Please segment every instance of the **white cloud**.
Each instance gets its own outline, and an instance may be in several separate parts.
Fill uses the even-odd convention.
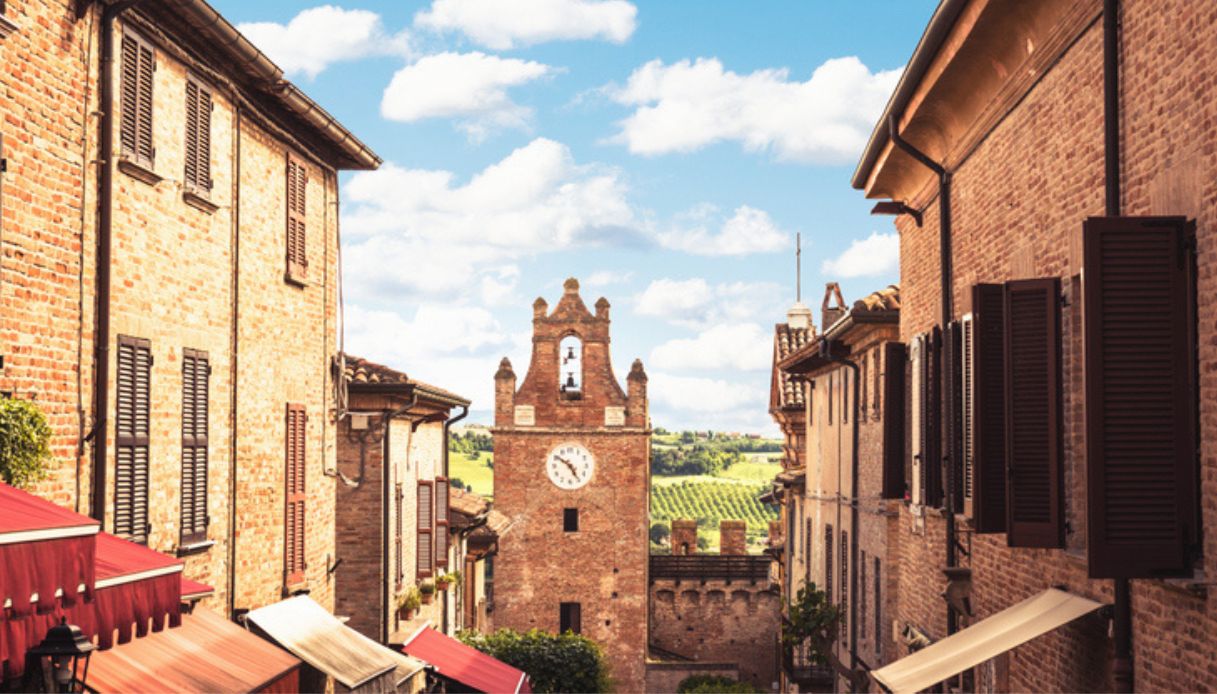
[[[511,0],[434,0],[429,10],[419,12],[414,19],[415,26],[438,31],[459,31],[476,43],[494,50],[502,50],[550,41],[600,39],[619,44],[629,39],[636,27],[637,7],[624,0]]]
[[[717,256],[730,255],[735,256],[784,250],[789,246],[790,236],[776,226],[767,212],[744,205],[736,208],[732,217],[724,221],[717,233],[706,228],[708,214],[700,212],[693,214],[702,223],[691,227],[674,229],[659,233],[658,239],[661,246],[698,255]],[[714,208],[701,208],[708,213]]]
[[[633,71],[624,87],[610,85],[605,91],[619,103],[638,108],[620,124],[621,130],[613,140],[626,144],[632,153],[647,155],[694,151],[718,142],[735,141],[751,152],[770,152],[779,159],[818,163],[851,162],[863,147],[875,121],[898,80],[900,70],[872,72],[856,57],[846,57],[827,60],[805,81],[791,81],[788,69],[765,69],[742,75],[725,69],[717,58],[686,59],[668,66],[656,59]]]
[[[772,356],[772,336],[755,323],[715,325],[692,338],[670,340],[657,346],[652,350],[649,362],[660,369],[675,370],[718,370],[753,371],[769,369]]]
[[[365,10],[348,10],[330,5],[324,5],[301,11],[285,25],[272,22],[255,22],[239,24],[237,28],[262,50],[288,74],[303,74],[311,80],[333,63],[380,55],[406,56],[410,53],[408,37],[404,31],[395,35],[388,35],[378,14]]]
[[[446,52],[427,56],[398,70],[384,91],[381,103],[381,114],[388,119],[401,122],[414,122],[430,118],[464,117],[458,127],[475,139],[482,139],[492,131],[509,128],[527,128],[532,115],[531,109],[515,103],[507,96],[507,89],[539,79],[552,73],[554,69],[542,63],[488,55],[480,52],[462,53]]]
[[[635,225],[634,212],[626,199],[627,187],[617,170],[576,164],[567,146],[540,137],[460,184],[453,173],[441,170],[408,169],[389,162],[376,171],[356,173],[344,187],[344,270],[349,296],[357,300],[399,300],[414,295],[448,295],[472,282],[483,290],[483,298],[505,297],[514,285],[514,275],[503,268],[516,258],[577,247],[627,242],[631,236],[625,231]]]
[[[751,408],[763,413],[765,409],[765,390],[756,383],[748,382],[734,382],[726,380],[697,377],[675,376],[662,371],[648,373],[648,397],[662,409],[669,408],[676,412],[714,413],[731,414],[735,417]]]
[[[873,232],[868,238],[861,240],[854,240],[849,247],[835,259],[827,259],[822,264],[822,274],[832,277],[847,278],[880,276],[896,274],[899,269],[899,235],[894,232],[885,234]]]
[[[603,270],[594,272],[585,279],[580,281],[582,285],[588,287],[601,287],[627,283],[633,278],[634,274],[632,271],[619,272],[606,270]]]
[[[660,318],[676,325],[695,328],[704,328],[717,323],[745,323],[765,315],[781,315],[778,285],[766,282],[738,282],[711,284],[701,278],[682,280],[663,278],[652,281],[645,290],[633,299],[636,314]]]

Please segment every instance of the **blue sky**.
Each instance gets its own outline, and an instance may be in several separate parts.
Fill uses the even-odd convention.
[[[727,2],[596,0],[354,0],[338,5],[272,0],[212,0],[215,5],[313,97],[385,159],[380,172],[341,175],[347,350],[474,398],[474,420],[489,420],[494,370],[505,354],[522,374],[527,365],[532,300],[542,295],[553,304],[567,275],[580,278],[588,305],[603,294],[613,304],[613,362],[620,375],[641,356],[651,377],[652,420],[658,427],[773,432],[766,410],[773,328],[794,299],[794,236],[803,234],[803,301],[817,310],[825,281],[841,281],[847,301],[897,280],[897,242],[889,219],[869,217],[869,203],[848,185],[858,155],[936,3],[930,0]]]

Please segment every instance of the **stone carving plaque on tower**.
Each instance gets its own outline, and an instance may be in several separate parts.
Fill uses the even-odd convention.
[[[604,425],[607,427],[620,427],[625,425],[625,408],[620,406],[606,406],[604,409]]]
[[[535,426],[535,408],[531,405],[517,405],[514,410],[514,424],[517,426]]]

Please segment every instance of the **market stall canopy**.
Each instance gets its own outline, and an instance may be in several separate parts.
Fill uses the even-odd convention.
[[[1102,607],[1101,603],[1057,589],[1048,589],[950,636],[869,674],[887,690],[896,694],[919,692]]]
[[[422,664],[409,660],[346,626],[309,597],[302,595],[254,610],[247,614],[247,620],[288,651],[348,689],[375,691],[394,688],[406,677],[418,674],[422,669]],[[408,676],[402,674],[413,669]]]
[[[134,636],[143,637],[150,631],[157,632],[163,629],[167,620],[170,626],[178,626],[180,617],[182,561],[107,533],[97,533],[96,562],[95,621],[90,624],[84,615],[80,615],[81,628],[98,635],[99,646],[104,649],[115,643],[114,634],[117,630],[117,644],[127,643]]]
[[[300,661],[290,654],[214,613],[201,608],[183,617],[181,626],[104,651],[98,651],[91,658],[88,673],[88,687],[97,692],[255,692],[271,688],[277,691],[296,691]]]
[[[491,694],[518,694],[531,692],[531,686],[526,673],[439,632],[429,627],[423,627],[404,641],[402,648],[405,653],[425,661],[433,667],[437,674],[479,691]]]
[[[182,575],[181,582],[180,598],[182,602],[193,602],[209,596],[213,595],[215,590],[212,586],[191,580]]]

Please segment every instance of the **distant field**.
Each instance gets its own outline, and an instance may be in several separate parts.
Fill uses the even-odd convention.
[[[450,477],[459,479],[467,485],[477,494],[487,497],[493,496],[493,469],[488,465],[493,459],[493,453],[487,452],[479,452],[479,459],[475,461],[468,455],[462,453],[450,452],[449,463],[449,471]]]

